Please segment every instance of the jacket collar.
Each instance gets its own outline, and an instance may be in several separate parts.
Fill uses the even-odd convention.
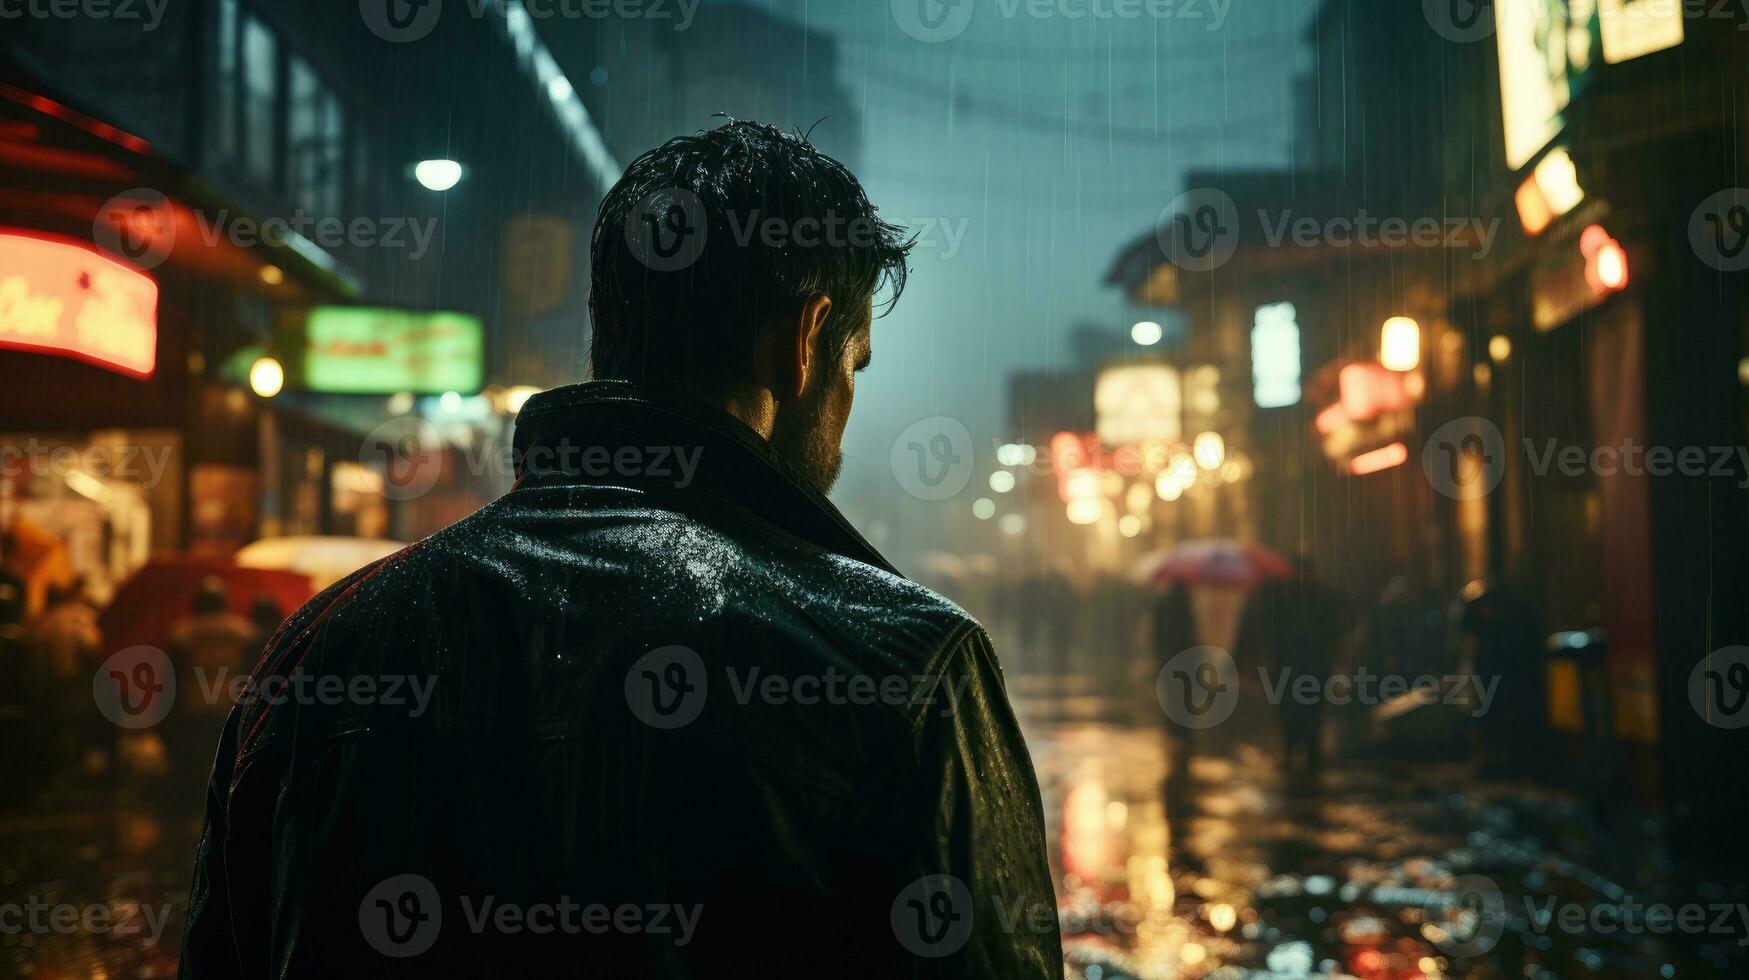
[[[793,535],[832,552],[898,574],[891,564],[851,526],[835,506],[813,488],[750,427],[725,411],[683,396],[648,391],[625,381],[590,381],[559,387],[532,396],[516,417],[514,444],[518,487],[591,484],[635,487],[669,499],[678,511],[699,493],[722,498]],[[636,450],[637,463],[621,466],[614,458],[625,446]],[[686,453],[697,469],[685,480],[675,453]],[[652,447],[663,453],[660,467]]]

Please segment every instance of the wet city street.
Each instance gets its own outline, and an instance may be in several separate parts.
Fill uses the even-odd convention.
[[[1071,980],[1749,978],[1749,0],[360,0],[0,0],[0,977],[90,978],[558,973],[656,977],[903,977]]]
[[[1166,727],[1144,699],[1045,693],[1086,686],[1031,676],[1013,684],[1043,791],[1070,976],[1090,980],[1336,976],[1401,980],[1420,977],[1689,977],[1741,975],[1749,936],[1746,895],[1718,893],[1681,898],[1660,891],[1657,842],[1649,836],[1624,865],[1641,880],[1611,879],[1571,855],[1590,838],[1581,809],[1571,799],[1520,784],[1475,782],[1462,762],[1335,761],[1315,789],[1282,774],[1267,715],[1245,714],[1198,744],[1182,771],[1171,768]],[[76,778],[54,785],[31,813],[9,812],[0,823],[0,901],[36,914],[0,939],[5,972],[30,978],[173,976],[199,819],[186,783],[165,772],[152,734],[127,734],[120,741],[126,775],[113,790],[105,777]],[[1669,928],[1646,909],[1671,904]]]

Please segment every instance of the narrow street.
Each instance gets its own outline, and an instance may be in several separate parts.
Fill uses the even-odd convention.
[[[1363,978],[1468,977],[1675,977],[1739,975],[1749,934],[1741,895],[1696,896],[1708,906],[1706,940],[1656,935],[1644,907],[1664,898],[1605,879],[1563,855],[1557,842],[1584,840],[1580,809],[1570,800],[1521,787],[1471,782],[1460,765],[1414,767],[1340,762],[1325,773],[1320,790],[1288,792],[1266,737],[1224,736],[1199,746],[1184,773],[1171,770],[1164,729],[1135,704],[1116,706],[1098,697],[1027,696],[1045,686],[1031,678],[1016,687],[1045,802],[1068,963],[1086,979],[1351,975]],[[107,796],[86,779],[62,783],[30,814],[0,818],[0,899],[38,916],[0,938],[5,973],[31,978],[173,976],[199,819],[185,780],[136,775]],[[1559,909],[1619,908],[1625,917],[1564,928]],[[156,757],[151,736],[123,740],[133,764]],[[1233,732],[1266,731],[1263,719],[1242,719]],[[1658,862],[1648,849],[1643,860],[1650,875]]]

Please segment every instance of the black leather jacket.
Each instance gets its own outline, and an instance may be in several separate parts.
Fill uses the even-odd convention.
[[[739,421],[715,410],[651,398],[622,383],[595,381],[536,395],[518,417],[516,489],[468,518],[332,587],[296,613],[272,640],[222,738],[211,782],[180,969],[183,977],[381,975],[1044,977],[1063,975],[1038,788],[987,634],[962,609],[902,577]]]

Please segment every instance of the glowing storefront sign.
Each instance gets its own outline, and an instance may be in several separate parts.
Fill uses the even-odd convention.
[[[148,276],[85,245],[22,232],[0,232],[0,348],[20,349],[73,358],[141,380],[152,376],[156,362],[158,285]]]
[[[1616,64],[1679,45],[1684,39],[1683,11],[1686,0],[1600,0],[1599,11],[1603,57],[1608,64]]]
[[[1179,373],[1167,365],[1138,364],[1111,368],[1100,373],[1096,382],[1095,403],[1099,438],[1107,444],[1170,441],[1179,437],[1182,425],[1183,401]]]
[[[1495,0],[1506,157],[1509,168],[1519,170],[1562,131],[1564,114],[1584,73],[1590,68],[1593,59],[1595,12],[1590,3],[1581,2],[1570,9],[1569,0]],[[1588,8],[1576,16],[1574,7]]]
[[[305,327],[302,377],[307,390],[328,393],[389,394],[405,391],[417,394],[471,393],[479,390],[483,382],[483,330],[480,318],[460,313],[353,307],[318,307],[310,311]]]
[[[1254,401],[1259,408],[1278,408],[1297,404],[1301,398],[1301,342],[1296,310],[1291,301],[1260,306],[1256,309],[1251,337]]]

